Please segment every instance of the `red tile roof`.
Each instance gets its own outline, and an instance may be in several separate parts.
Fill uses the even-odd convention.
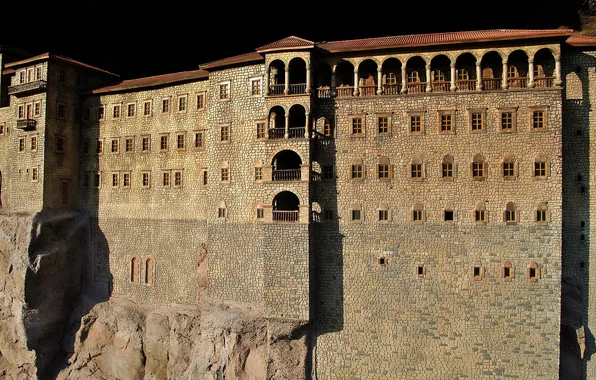
[[[453,32],[395,36],[338,41],[319,43],[316,45],[320,48],[332,52],[381,49],[404,47],[411,47],[448,44],[520,39],[552,37],[560,36],[562,37],[569,36],[573,33],[573,29],[520,30],[522,29],[498,29],[494,30]]]
[[[285,38],[269,44],[260,47],[255,50],[258,52],[269,51],[287,48],[311,48],[315,46],[315,42],[304,39],[294,36],[290,36]]]
[[[207,63],[201,64],[198,66],[202,69],[211,69],[231,65],[241,63],[255,62],[260,61],[264,61],[264,57],[260,54],[255,52],[250,52],[252,53],[248,53],[231,57],[209,62]]]
[[[566,40],[567,44],[574,46],[596,46],[596,37],[592,36],[577,35],[573,35]]]
[[[29,58],[5,64],[5,68],[16,67],[39,61],[47,60],[47,59],[60,61],[65,62],[81,67],[113,76],[118,77],[120,76],[110,72],[84,63],[70,58],[57,55],[50,53],[44,53],[39,55]]]
[[[152,87],[162,85],[208,78],[208,72],[204,70],[195,70],[193,71],[188,71],[141,78],[126,80],[116,84],[93,90],[92,93],[96,94],[100,94],[148,87]]]

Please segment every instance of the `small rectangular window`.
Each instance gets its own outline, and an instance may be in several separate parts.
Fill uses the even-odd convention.
[[[178,98],[178,112],[186,112],[187,108],[187,99],[188,99],[187,95],[179,95]]]
[[[34,104],[33,116],[36,117],[42,116],[41,115],[41,101],[36,101]],[[89,120],[88,117],[87,120]]]
[[[412,210],[412,221],[417,222],[422,222],[423,220],[423,211],[421,210]]]
[[[388,221],[388,210],[378,210],[378,220],[381,221]]]
[[[361,117],[353,117],[352,120],[352,135],[363,135],[364,130],[363,123],[363,118]]]
[[[174,187],[182,187],[183,181],[183,173],[181,170],[177,170],[175,171],[174,172]]]
[[[452,131],[452,115],[450,114],[442,114],[441,117],[441,132],[448,132]]]
[[[97,112],[98,120],[104,120],[105,114],[105,110],[104,106],[99,106]]]
[[[361,210],[352,210],[351,213],[351,217],[352,221],[360,221],[361,219]]]
[[[208,173],[207,169],[203,169],[202,172],[202,183],[205,187],[208,183]]]
[[[327,209],[325,209],[324,212],[324,220],[333,220],[333,210]]]
[[[112,172],[112,187],[119,187],[119,174],[118,172],[114,172],[113,174]]]
[[[31,136],[30,145],[31,152],[32,151],[36,151],[37,149],[37,135],[33,135],[35,136]],[[87,154],[88,152],[88,147],[87,149]],[[86,140],[87,142],[89,141],[87,140]]]
[[[541,223],[546,223],[547,221],[547,211],[545,210],[537,210],[536,213],[536,222]]]
[[[417,276],[420,277],[424,277],[425,275],[425,266],[422,264],[421,264],[417,266]]]
[[[351,168],[351,178],[354,179],[362,179],[363,177],[363,165],[358,164],[354,164]]]
[[[65,137],[63,136],[56,136],[56,152],[61,153],[63,153],[65,150]]]
[[[220,128],[220,142],[229,142],[230,136],[230,126],[228,125],[222,125]]]
[[[532,129],[535,130],[541,130],[545,129],[545,112],[541,110],[534,110],[532,113]]]
[[[322,175],[323,179],[332,179],[334,178],[333,171],[333,166],[331,165],[322,165]]]
[[[420,178],[424,177],[421,175],[423,174],[422,165],[421,163],[415,163],[411,164],[411,177],[414,178]]]
[[[121,114],[121,106],[119,105],[113,105],[113,118],[115,119],[119,119]]]
[[[379,164],[378,167],[378,178],[381,179],[386,179],[390,178],[390,171],[389,164]]]
[[[258,219],[263,219],[264,217],[264,209],[262,208],[257,208],[256,213],[257,220]]]
[[[513,112],[511,111],[505,111],[501,112],[501,130],[504,131],[512,131],[513,129]]]
[[[261,167],[255,167],[255,181],[262,181],[263,177],[263,168]]]
[[[484,178],[484,164],[483,162],[477,163],[479,162],[474,162],[472,165],[473,178]]]
[[[503,165],[503,176],[506,177],[515,177],[514,162],[504,162]]]
[[[135,104],[128,104],[127,107],[127,117],[134,117],[135,115]]]
[[[125,152],[127,152],[129,153],[134,151],[134,137],[130,137],[125,139]]]
[[[144,152],[149,152],[150,150],[150,136],[142,136],[141,139],[141,151]]]
[[[0,124],[0,135],[5,135],[6,133],[6,129],[5,124],[1,123]]]
[[[203,132],[201,131],[195,131],[194,134],[194,148],[198,149],[203,147]]]
[[[124,172],[123,175],[123,182],[122,184],[124,188],[129,188],[131,183],[131,173],[129,172]]]
[[[160,150],[163,151],[167,151],[168,149],[168,135],[161,135],[160,138]]]
[[[197,110],[203,110],[205,107],[205,94],[203,93],[199,94],[197,94]]]
[[[66,117],[66,105],[63,103],[59,103],[57,106],[57,117],[60,119],[65,119]]]
[[[25,150],[25,137],[21,137],[19,138],[18,151],[20,152],[24,152]]]
[[[167,187],[171,186],[170,185],[170,172],[168,171],[163,171],[162,174],[162,186]]]
[[[411,134],[422,134],[423,132],[423,119],[422,115],[414,114],[409,116],[409,130]]]
[[[95,188],[99,188],[101,184],[101,173],[95,173],[94,176],[94,186]]]
[[[251,79],[250,83],[251,85],[251,95],[253,96],[262,94],[261,93],[261,80],[259,79]]]
[[[539,177],[543,177],[547,176],[547,163],[545,162],[541,162],[537,161],[535,162],[534,163],[534,176]]]
[[[226,182],[229,181],[229,168],[221,168],[220,172],[221,174],[221,180],[222,182]]]
[[[379,117],[378,118],[378,134],[382,135],[386,135],[390,133],[389,121],[389,117],[385,116],[381,116]]]
[[[150,186],[150,172],[148,171],[144,171],[146,172],[142,172],[142,182],[141,184],[142,188],[149,188]]]
[[[119,153],[119,139],[117,138],[111,140],[111,153]]]
[[[219,86],[219,99],[222,100],[228,100],[230,95],[229,92],[229,86],[230,86],[229,82],[225,82],[227,83],[220,83]]]
[[[36,167],[34,167],[30,170],[32,170],[32,179],[30,179],[34,182],[37,182],[39,179],[39,169]]]
[[[150,100],[148,100],[144,102],[143,109],[143,115],[146,116],[150,116],[152,111],[152,101]]]
[[[471,131],[476,132],[483,131],[484,129],[484,112],[470,112]]]
[[[60,181],[60,195],[61,205],[68,205],[69,203],[69,182],[64,180]]]
[[[96,148],[96,152],[99,156],[100,155],[103,153],[103,140],[99,139],[97,141]]]
[[[443,162],[442,165],[442,177],[445,178],[452,178],[453,176],[453,163],[447,162]]]
[[[505,213],[505,222],[508,224],[516,223],[517,222],[516,217],[516,211],[514,210],[506,210]]]
[[[169,113],[170,111],[170,99],[163,99],[162,102],[162,113]]]
[[[183,133],[178,133],[176,136],[176,148],[179,150],[184,150],[185,148],[185,134]]]
[[[452,210],[444,210],[444,221],[454,221],[454,211]]]
[[[256,138],[258,139],[262,139],[266,138],[266,131],[265,126],[266,126],[265,122],[258,122],[256,128]]]

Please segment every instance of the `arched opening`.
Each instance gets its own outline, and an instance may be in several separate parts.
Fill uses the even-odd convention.
[[[442,179],[443,178],[453,178],[454,176],[455,171],[454,164],[454,157],[450,154],[448,154],[443,157],[442,163],[441,174]]]
[[[273,221],[282,222],[297,222],[299,219],[299,205],[300,203],[298,197],[293,193],[289,191],[282,191],[274,197],[272,206],[273,208]]]
[[[289,69],[289,94],[305,94],[306,88],[306,65],[305,61],[301,58],[293,58],[288,65]]]
[[[483,224],[487,222],[488,216],[488,212],[486,208],[485,202],[478,202],[475,207],[473,217],[474,215],[474,221],[477,223]]]
[[[291,150],[282,150],[275,155],[272,161],[272,181],[295,181],[301,179],[301,167],[302,161],[299,155],[295,152]]]
[[[313,74],[314,83],[317,90],[317,94],[318,98],[330,98],[331,94],[330,92],[331,86],[331,69],[329,65],[325,63],[321,62],[314,67]]]
[[[145,261],[145,274],[144,283],[147,285],[153,285],[154,281],[154,267],[155,269],[154,260],[151,258],[147,258]]]
[[[273,106],[269,112],[268,125],[269,123],[268,134],[268,139],[280,139],[284,138],[285,130],[285,110],[280,106]]]
[[[450,60],[447,56],[443,55],[438,55],[431,60],[431,67],[432,89],[433,92],[446,92],[450,91],[451,72],[450,71]]]
[[[474,180],[484,180],[486,176],[486,168],[484,156],[480,154],[476,154],[474,157],[472,165],[472,176]]]
[[[411,221],[414,222],[418,223],[422,223],[425,219],[424,207],[422,203],[418,202],[416,202],[412,208],[411,215]]]
[[[337,97],[349,97],[353,96],[354,82],[354,66],[349,61],[343,61],[337,65],[336,70],[336,85]]]
[[[517,224],[518,220],[518,214],[516,206],[513,202],[508,202],[504,213],[504,222],[508,225],[512,225]]]
[[[360,63],[358,71],[359,73],[359,96],[372,96],[376,95],[377,87],[376,81],[377,69],[377,63],[372,60],[368,59]]]
[[[463,53],[457,58],[456,63],[456,86],[458,91],[475,91],[476,89],[477,78],[476,77],[476,59],[473,54],[469,53]]]
[[[538,88],[553,87],[555,78],[554,74],[555,70],[555,61],[554,57],[552,53],[549,49],[543,48],[536,53],[534,57],[534,86]]]
[[[485,54],[482,58],[481,64],[482,74],[482,82],[484,90],[497,90],[501,89],[502,79],[502,57],[496,51],[492,51]]]
[[[382,66],[383,76],[382,74],[383,93],[386,95],[398,95],[400,90],[401,78],[401,62],[396,58],[390,58],[383,62]]]
[[[503,178],[507,180],[512,180],[516,178],[517,177],[518,169],[517,161],[513,155],[506,155],[503,160],[502,165],[502,170]]]
[[[306,113],[305,109],[302,105],[296,104],[290,108],[289,113],[289,138],[304,138],[305,134],[306,120]]]
[[[407,84],[407,93],[424,93],[426,90],[426,62],[421,57],[417,56],[409,59],[406,64]]]
[[[269,95],[283,95],[285,87],[285,65],[283,61],[279,60],[275,60],[270,63],[268,75],[269,79]]]
[[[524,51],[520,50],[516,50],[509,55],[508,60],[508,88],[527,88],[528,78],[528,56]]]
[[[130,262],[130,281],[133,283],[139,283],[140,277],[140,261],[137,257],[133,257]]]

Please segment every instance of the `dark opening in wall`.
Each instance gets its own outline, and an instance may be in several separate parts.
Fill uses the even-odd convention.
[[[576,177],[578,182],[582,182],[583,181],[583,177],[582,174],[577,174],[577,175]]]
[[[421,264],[417,266],[417,276],[419,277],[423,277],[425,274],[425,266],[422,264]]]
[[[529,271],[529,276],[531,279],[536,277],[536,268],[530,268]]]
[[[504,270],[504,277],[507,278],[511,277],[511,268],[507,267],[505,267]]]
[[[478,264],[473,267],[473,276],[474,280],[481,280],[483,274],[482,267]]]
[[[581,261],[580,264],[579,262],[580,268],[584,268],[585,266],[585,262]]]
[[[583,133],[582,130],[578,130],[580,129],[576,130],[576,136],[582,136]]]
[[[585,193],[586,189],[585,186],[581,186],[580,189],[580,193]]]
[[[581,221],[580,223],[580,227],[583,228],[585,228],[585,221]]]
[[[444,220],[447,221],[453,221],[454,219],[454,211],[452,210],[445,210],[444,213]]]
[[[387,259],[384,257],[379,257],[378,260],[378,264],[383,266],[387,264]]]
[[[583,234],[580,235],[580,240],[584,241],[585,239],[585,235]]]

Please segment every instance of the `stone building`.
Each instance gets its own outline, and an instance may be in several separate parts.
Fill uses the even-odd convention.
[[[511,377],[529,379],[556,378],[568,361],[562,354],[568,347],[581,353],[573,360],[584,375],[596,375],[596,368],[588,359],[595,351],[589,310],[595,309],[596,298],[588,290],[596,271],[590,264],[591,196],[594,117],[589,100],[595,94],[596,38],[573,35],[573,30],[497,30],[401,36],[317,43],[292,36],[258,48],[253,52],[200,65],[198,70],[122,81],[115,74],[52,53],[13,61],[1,60],[0,161],[2,207],[12,210],[76,209],[91,215],[91,244],[95,279],[110,294],[149,304],[196,305],[205,297],[247,304],[271,318],[299,320],[312,327],[313,371],[319,378],[400,379]],[[562,281],[577,284],[584,301],[579,319],[562,312]],[[566,328],[573,332],[570,342],[562,339]]]

